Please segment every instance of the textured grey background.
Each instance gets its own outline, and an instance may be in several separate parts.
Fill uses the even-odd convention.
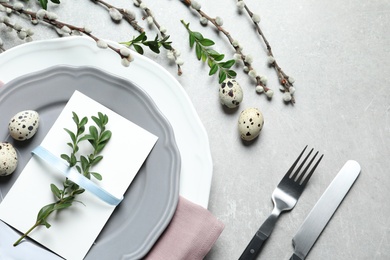
[[[175,48],[181,50],[184,63],[182,77],[176,76],[176,67],[167,61],[164,50],[160,56],[147,51],[145,55],[165,67],[180,82],[192,101],[208,133],[214,165],[214,172],[208,209],[227,226],[206,259],[237,259],[256,230],[272,210],[271,194],[281,178],[303,147],[307,144],[323,152],[325,157],[294,210],[282,215],[271,237],[263,249],[259,259],[288,259],[292,252],[291,239],[309,211],[345,162],[349,159],[357,160],[362,166],[361,175],[306,259],[390,259],[390,207],[388,202],[390,195],[390,96],[389,92],[390,32],[390,2],[382,0],[364,1],[345,1],[269,0],[265,1],[245,0],[250,9],[262,16],[261,27],[271,44],[277,61],[285,71],[296,79],[296,104],[292,106],[283,103],[275,72],[267,66],[265,49],[246,14],[237,12],[236,0],[199,1],[202,5],[202,10],[211,16],[221,16],[224,20],[224,28],[243,45],[245,54],[252,54],[254,58],[254,68],[269,79],[269,86],[275,90],[274,98],[269,102],[264,95],[255,94],[253,82],[242,72],[242,66],[237,66],[238,79],[244,91],[244,100],[237,110],[226,110],[219,104],[217,78],[207,76],[208,68],[196,60],[194,52],[189,49],[187,32],[178,20],[183,19],[191,24],[191,28],[216,42],[215,49],[231,58],[233,51],[225,37],[211,26],[204,27],[199,24],[197,14],[191,11],[178,0],[144,1],[153,11],[159,23],[167,27]],[[88,25],[97,36],[115,41],[126,41],[138,34],[124,21],[118,24],[112,23],[105,9],[87,0],[63,0],[59,6],[49,5],[49,10],[56,12],[62,21],[79,26]],[[257,107],[264,113],[265,123],[261,136],[249,145],[241,142],[237,130],[237,122],[240,111],[249,107]],[[141,26],[145,27],[150,38],[156,34],[141,19],[141,12],[133,7],[131,0],[107,0],[110,4],[135,10]],[[34,40],[57,38],[57,34],[44,26],[35,26]],[[7,48],[24,43],[1,28],[0,32]],[[36,11],[35,0],[27,4]]]

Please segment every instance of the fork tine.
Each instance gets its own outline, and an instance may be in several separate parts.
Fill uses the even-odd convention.
[[[306,149],[308,145],[306,145],[301,153],[296,160],[292,165],[285,175],[284,178],[290,178],[290,176],[296,165],[299,161]]]
[[[298,177],[299,173],[306,162],[307,160],[310,156],[313,151],[313,148],[312,148],[301,164],[299,166],[297,170],[296,170],[291,178],[295,180]],[[302,176],[302,175],[303,174],[299,175]]]
[[[318,154],[318,150],[313,157],[307,165],[304,170],[297,179],[296,181],[300,184],[303,179],[306,173],[310,166],[311,165]]]
[[[301,185],[304,186],[305,186],[314,172],[318,165],[322,159],[324,155],[322,154],[316,163],[313,167],[312,169],[307,176],[303,181]],[[317,151],[316,156],[318,153]],[[313,159],[312,162],[314,159],[313,157]],[[310,163],[311,165],[311,162]]]

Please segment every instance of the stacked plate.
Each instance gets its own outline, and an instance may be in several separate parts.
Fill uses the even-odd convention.
[[[159,137],[158,142],[126,194],[123,202],[116,210],[85,259],[107,258],[118,259],[138,259],[143,257],[150,249],[169,223],[174,213],[179,195],[207,208],[212,172],[212,163],[207,135],[188,97],[178,82],[160,66],[144,57],[134,53],[135,61],[127,68],[121,66],[118,54],[97,48],[95,42],[83,37],[71,37],[21,45],[0,55],[0,80],[6,84],[0,91],[0,108],[3,116],[0,120],[1,141],[8,141],[7,130],[8,119],[5,115],[11,116],[20,111],[30,109],[40,112],[42,123],[39,130],[40,134],[26,145],[18,148],[20,159],[17,172],[7,178],[0,179],[0,201],[6,194],[31,155],[29,151],[41,141],[75,90],[80,91],[151,132]],[[18,258],[23,254],[40,259],[56,259],[56,256],[41,249],[32,244],[26,243],[24,248],[7,250],[2,242],[0,250]],[[0,221],[0,241],[9,240],[12,229]]]

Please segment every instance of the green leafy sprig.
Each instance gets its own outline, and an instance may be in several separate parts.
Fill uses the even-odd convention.
[[[170,36],[167,36],[161,39],[160,40],[156,34],[156,37],[152,40],[147,40],[146,32],[142,32],[141,34],[129,41],[120,43],[128,47],[133,47],[135,51],[136,51],[140,54],[144,55],[144,50],[142,47],[142,45],[147,47],[152,51],[158,54],[160,53],[160,47],[162,47],[168,50],[172,50],[171,42],[168,41],[169,37]]]
[[[77,114],[73,111],[73,120],[76,125],[76,131],[73,132],[68,129],[63,129],[70,135],[71,142],[66,144],[72,148],[70,155],[65,154],[61,154],[61,158],[65,160],[69,165],[69,167],[75,167],[79,173],[89,179],[92,176],[98,180],[102,180],[101,174],[91,171],[91,167],[95,165],[103,159],[103,156],[99,155],[110,139],[112,134],[110,130],[106,130],[106,126],[108,122],[108,117],[100,112],[99,112],[97,117],[92,115],[91,119],[95,122],[96,126],[90,125],[88,133],[84,134],[86,125],[88,122],[88,118],[84,117],[80,120]],[[76,196],[82,194],[85,190],[67,178],[63,181],[61,189],[54,184],[49,185],[56,200],[56,202],[46,205],[39,210],[35,224],[14,243],[15,247],[37,227],[43,225],[47,228],[51,227],[47,220],[52,213],[72,206],[73,202],[83,203],[76,200]],[[80,155],[78,158],[79,144],[87,140],[93,148],[93,152],[88,155]]]
[[[201,33],[193,31],[189,28],[189,23],[185,23],[182,19],[181,22],[187,30],[189,34],[189,42],[191,49],[195,44],[195,51],[197,59],[207,63],[209,67],[209,76],[216,74],[218,72],[219,83],[221,83],[227,78],[235,78],[237,74],[231,68],[235,63],[234,59],[223,61],[225,55],[220,53],[209,47],[215,45],[214,41],[204,37]]]

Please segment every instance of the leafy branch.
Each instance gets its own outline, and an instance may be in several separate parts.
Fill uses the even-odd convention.
[[[254,69],[252,65],[253,59],[250,55],[245,55],[242,50],[242,46],[238,42],[237,40],[232,37],[231,33],[226,30],[226,29],[222,27],[223,22],[222,18],[218,17],[213,18],[205,13],[205,12],[201,10],[201,4],[194,0],[179,0],[183,3],[188,7],[193,9],[199,14],[200,18],[200,22],[206,26],[209,22],[220,32],[224,34],[235,51],[235,55],[237,60],[241,60],[244,66],[244,71],[247,72],[248,76],[253,79],[256,83],[256,92],[260,93],[264,92],[268,98],[272,98],[273,94],[273,90],[267,87],[267,81],[266,77],[258,74]]]
[[[207,63],[209,67],[209,76],[216,74],[218,72],[219,83],[221,83],[227,78],[233,78],[237,75],[235,71],[230,68],[236,63],[234,59],[226,61],[223,61],[225,55],[221,54],[214,50],[209,48],[215,44],[212,40],[204,37],[201,33],[193,31],[189,28],[189,23],[185,23],[182,19],[181,22],[187,30],[189,34],[189,42],[191,49],[195,44],[195,50],[197,59]]]
[[[143,50],[142,45],[147,47],[152,51],[158,54],[160,53],[160,47],[162,47],[168,50],[172,50],[171,44],[172,43],[168,41],[169,37],[169,36],[159,39],[157,35],[156,36],[153,40],[147,40],[146,32],[142,32],[141,34],[129,41],[120,43],[128,47],[133,47],[135,51],[136,51],[140,54],[144,54],[144,48]]]
[[[100,112],[98,113],[98,117],[94,116],[91,117],[97,126],[91,125],[87,134],[84,134],[85,130],[85,126],[88,122],[88,118],[84,117],[80,120],[77,114],[73,111],[73,120],[76,125],[76,132],[73,132],[68,129],[64,129],[68,134],[71,140],[72,141],[66,144],[71,147],[72,151],[70,155],[65,154],[61,154],[61,158],[65,160],[69,165],[69,167],[75,167],[79,173],[89,179],[92,176],[98,180],[102,180],[101,174],[91,171],[91,167],[95,165],[103,159],[103,156],[99,155],[110,139],[112,134],[111,131],[105,129],[108,122],[108,117]],[[57,201],[44,206],[38,212],[35,224],[14,243],[15,247],[37,227],[42,225],[49,229],[51,226],[47,220],[52,213],[70,207],[75,202],[83,203],[76,200],[76,196],[82,194],[85,190],[78,185],[67,178],[62,183],[63,187],[61,189],[54,184],[50,185],[51,190]],[[86,156],[84,155],[76,156],[79,150],[79,144],[84,141],[88,141],[93,148],[93,152]]]

